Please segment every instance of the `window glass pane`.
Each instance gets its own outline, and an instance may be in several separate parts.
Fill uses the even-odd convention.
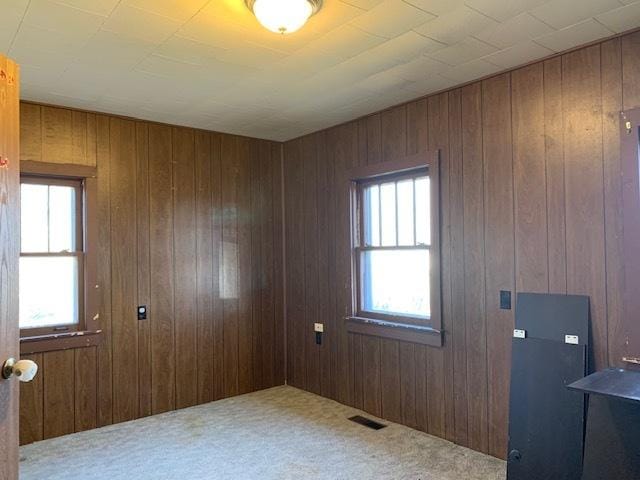
[[[20,328],[44,327],[48,326],[73,324],[78,322],[78,266],[76,257],[20,257],[19,284],[19,304]]]
[[[76,203],[76,192],[75,188],[67,186],[59,186],[51,185],[49,189],[49,248],[51,252],[72,251],[76,249],[75,241]]]
[[[382,237],[381,241],[383,246],[396,246],[396,209],[395,186],[395,182],[391,183],[385,183],[380,186],[381,204],[381,219]]]
[[[364,234],[365,244],[371,246],[380,246],[380,210],[379,185],[374,185],[369,187],[365,188],[364,193]]]
[[[422,177],[415,180],[416,225],[416,243],[421,244],[431,244],[431,239],[430,224],[431,220],[430,215],[430,181],[429,177]]]
[[[429,273],[429,251],[425,249],[418,250],[375,250],[362,252],[363,277],[362,281],[363,287],[363,310],[375,312],[426,317],[430,316]]]
[[[398,206],[397,210],[398,218],[398,245],[414,245],[414,209],[413,179],[400,181],[397,184],[397,198]]]
[[[48,207],[48,186],[44,185],[21,184],[21,252],[48,252],[48,240],[47,236],[48,226],[48,219],[47,215]]]

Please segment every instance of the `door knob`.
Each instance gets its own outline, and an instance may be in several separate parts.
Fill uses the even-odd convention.
[[[2,372],[2,376],[4,379],[8,379],[15,375],[21,382],[30,382],[35,376],[38,370],[37,364],[31,360],[20,360],[16,361],[14,358],[10,358],[3,363]]]

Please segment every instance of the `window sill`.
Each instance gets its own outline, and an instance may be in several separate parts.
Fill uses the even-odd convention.
[[[441,347],[443,343],[443,332],[432,327],[410,324],[391,322],[383,320],[351,316],[346,318],[348,332],[404,341],[432,346]]]
[[[102,330],[89,330],[87,331],[65,332],[63,333],[24,337],[20,338],[20,351],[21,355],[70,349],[83,348],[99,345],[102,338]]]

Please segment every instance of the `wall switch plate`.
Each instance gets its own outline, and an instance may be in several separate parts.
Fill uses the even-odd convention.
[[[324,331],[324,324],[320,323],[314,323],[314,331],[319,333],[323,333]]]
[[[143,305],[137,307],[137,316],[138,320],[146,320],[147,318],[147,307]]]
[[[500,290],[500,309],[505,309],[510,310],[511,308],[511,291]]]
[[[519,338],[523,339],[526,338],[526,331],[524,330],[518,329],[514,329],[513,333],[513,337],[515,338]]]
[[[576,335],[565,335],[565,343],[570,344],[578,345],[579,343],[579,337]]]

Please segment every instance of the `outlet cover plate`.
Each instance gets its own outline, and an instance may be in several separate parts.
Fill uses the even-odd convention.
[[[565,343],[570,344],[578,345],[579,343],[579,337],[576,335],[565,335]]]

